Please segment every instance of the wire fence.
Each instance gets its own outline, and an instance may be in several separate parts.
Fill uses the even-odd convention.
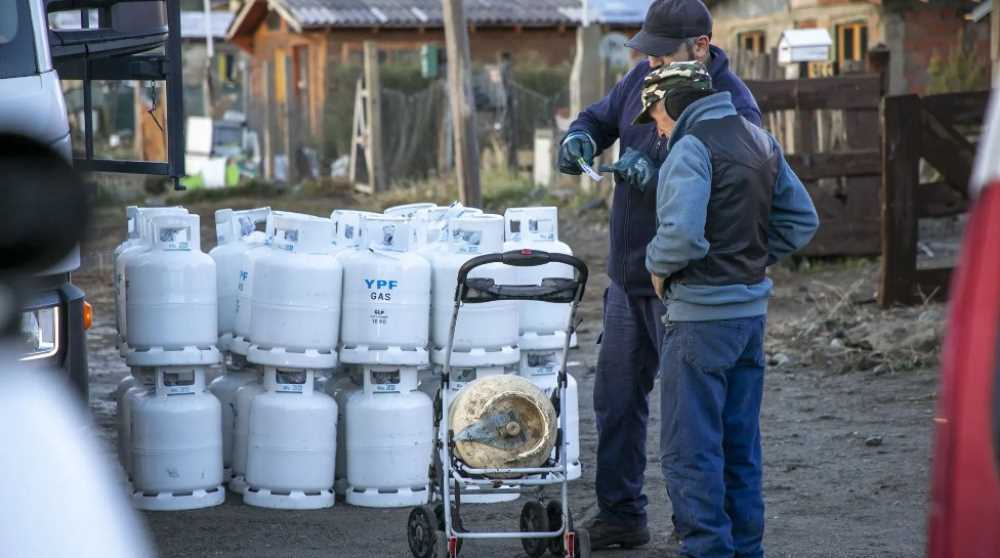
[[[387,88],[382,91],[383,154],[390,181],[417,179],[449,173],[454,165],[451,118],[446,83],[439,79],[422,90],[408,94],[401,91]],[[511,81],[506,88],[498,84],[488,87],[478,85],[475,89],[478,139],[481,152],[493,149],[529,152],[533,149],[535,131],[539,129],[555,130],[558,112],[569,106],[568,88],[550,97]]]

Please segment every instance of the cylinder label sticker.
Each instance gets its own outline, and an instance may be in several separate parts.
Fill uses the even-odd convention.
[[[390,371],[371,371],[371,380],[376,392],[381,393],[390,393],[399,392],[400,374],[399,370],[394,370]]]
[[[534,376],[555,374],[558,370],[560,358],[558,352],[526,352],[526,363],[531,372]]]

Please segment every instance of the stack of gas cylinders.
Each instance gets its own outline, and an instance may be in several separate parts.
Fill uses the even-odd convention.
[[[202,508],[221,504],[225,498],[223,486],[223,449],[220,402],[206,390],[206,372],[221,361],[217,342],[217,302],[216,263],[200,249],[200,218],[180,208],[145,209],[130,207],[127,212],[129,238],[114,251],[114,283],[119,349],[132,373],[121,382],[116,397],[118,404],[119,457],[130,480],[132,502],[137,508],[151,510],[176,510]]]
[[[181,208],[127,208],[128,238],[115,251],[115,299],[119,349],[133,372],[118,387],[119,459],[129,475],[134,504],[143,509],[190,509],[220,504],[224,499],[223,483],[253,506],[287,509],[314,509],[334,506],[336,493],[352,505],[371,507],[411,507],[429,501],[429,472],[434,444],[433,402],[445,360],[458,271],[462,264],[479,255],[523,248],[570,253],[569,247],[558,241],[556,207],[511,208],[501,217],[456,204],[444,207],[428,203],[391,207],[383,213],[336,209],[328,218],[261,208],[242,211],[222,209],[215,213],[217,244],[208,255],[200,250],[198,217]],[[464,306],[459,312],[450,364],[452,397],[473,379],[499,374],[520,374],[548,393],[555,389],[568,325],[568,305],[506,301]],[[545,277],[571,276],[572,269],[559,263],[526,269],[491,263],[473,272],[502,284],[537,284]],[[580,477],[576,381],[570,377],[567,411],[570,479]],[[471,495],[462,498],[469,503],[491,503],[517,498],[509,494]],[[220,373],[206,386],[208,370]]]

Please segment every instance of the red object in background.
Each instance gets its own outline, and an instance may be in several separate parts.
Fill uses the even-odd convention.
[[[978,193],[965,234],[960,261],[950,289],[951,302],[942,363],[940,396],[935,421],[935,440],[929,522],[928,558],[992,558],[1000,556],[1000,420],[1000,399],[998,393],[1000,326],[1000,108],[994,95],[974,174],[973,194]]]

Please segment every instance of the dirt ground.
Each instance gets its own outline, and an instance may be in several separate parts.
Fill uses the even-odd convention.
[[[923,553],[932,424],[936,387],[936,363],[944,308],[935,304],[882,312],[874,304],[876,265],[868,261],[843,264],[824,264],[793,272],[784,267],[771,270],[777,286],[768,321],[769,366],[762,416],[767,514],[765,544],[769,557],[805,558],[921,557]],[[307,512],[265,510],[244,505],[231,494],[223,506],[199,511],[146,513],[144,517],[162,557],[409,557],[405,534],[406,510],[362,509],[339,503],[333,509]],[[571,371],[579,381],[583,478],[571,486],[574,516],[587,517],[596,507],[593,484],[596,437],[591,400],[601,318],[601,295],[606,286],[607,227],[592,216],[584,219],[564,210],[561,235],[591,266],[592,274],[579,332],[580,348],[570,355]],[[111,449],[115,441],[113,389],[128,370],[113,348],[114,329],[110,285],[110,252],[124,234],[123,210],[100,211],[83,251],[88,264],[76,278],[95,305],[95,324],[89,335],[91,378],[91,410]],[[644,549],[605,552],[600,555],[642,558],[664,555],[669,533],[670,508],[659,467],[657,387],[653,394],[646,481],[653,542]],[[468,506],[465,515],[466,527],[516,528],[520,503],[494,506]],[[525,556],[516,540],[491,543],[466,543],[463,556]],[[350,200],[268,201],[276,207],[307,210],[323,216]],[[203,235],[209,235],[212,206],[203,204],[191,207],[203,215]]]

